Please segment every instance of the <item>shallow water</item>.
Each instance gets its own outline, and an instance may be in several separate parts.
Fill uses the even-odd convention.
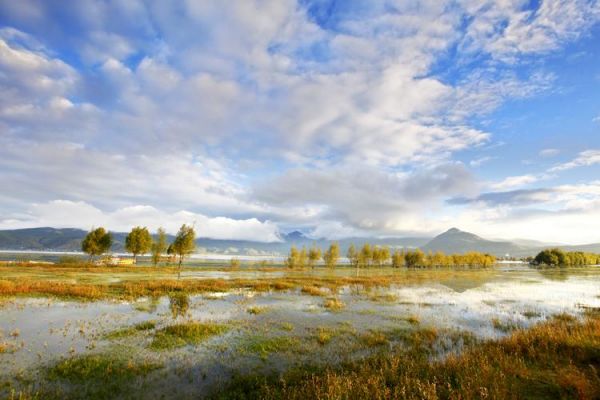
[[[356,287],[345,287],[327,296],[311,296],[296,290],[285,292],[259,293],[239,291],[191,296],[189,310],[185,316],[173,316],[168,298],[142,299],[131,303],[106,301],[83,303],[34,298],[19,298],[4,303],[0,309],[0,343],[8,344],[8,351],[0,355],[0,382],[15,382],[15,377],[30,374],[35,382],[36,370],[71,355],[105,351],[126,352],[134,357],[160,361],[165,365],[148,390],[173,394],[173,390],[182,395],[200,392],[228,379],[232,374],[246,371],[283,370],[300,363],[333,363],[341,361],[353,351],[360,356],[370,351],[356,346],[355,339],[365,332],[399,329],[411,329],[412,325],[467,331],[480,338],[495,338],[509,333],[501,326],[526,327],[557,313],[581,314],[583,307],[600,307],[600,268],[575,269],[567,271],[539,271],[520,266],[504,266],[485,274],[457,273],[416,284],[367,289]],[[234,327],[226,334],[212,338],[199,345],[158,352],[147,349],[153,333],[147,332],[116,340],[104,338],[108,332],[144,321],[156,321],[158,328],[188,319],[229,323]],[[340,268],[334,271],[317,270],[296,272],[276,271],[185,271],[185,278],[265,278],[287,276],[356,276],[356,270]],[[288,336],[299,343],[264,354],[257,354],[249,343],[255,339]],[[314,335],[320,328],[334,331],[336,339],[324,347],[315,342]],[[323,307],[326,297],[336,296],[346,305],[338,312]],[[362,275],[426,273],[422,272],[385,270],[359,271]],[[247,311],[252,307],[260,307],[261,312],[253,315]]]

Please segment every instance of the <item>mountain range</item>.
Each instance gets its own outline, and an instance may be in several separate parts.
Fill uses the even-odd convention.
[[[469,251],[477,251],[502,256],[524,257],[534,255],[542,249],[549,247],[559,247],[571,251],[583,251],[600,253],[600,243],[575,246],[551,244],[528,240],[502,241],[485,239],[472,233],[462,231],[456,228],[452,228],[436,237],[378,238],[347,238],[338,240],[343,255],[351,243],[361,247],[366,241],[373,245],[388,246],[393,249],[400,248],[419,248],[426,252],[463,253]],[[0,250],[39,251],[79,251],[81,242],[87,232],[79,229],[43,227],[11,230],[0,230]],[[281,235],[281,241],[267,243],[243,240],[229,240],[198,238],[196,242],[199,252],[238,255],[282,255],[287,253],[292,245],[299,247],[316,245],[322,248],[328,247],[332,241],[325,239],[312,239],[297,231]],[[112,251],[119,252],[124,251],[124,244],[127,233],[113,232],[113,244]],[[173,240],[173,236],[168,236],[169,241]]]

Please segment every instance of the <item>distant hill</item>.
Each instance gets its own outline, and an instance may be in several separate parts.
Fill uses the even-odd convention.
[[[470,251],[475,251],[492,254],[499,256],[503,256],[507,254],[514,255],[528,253],[534,249],[529,248],[506,241],[493,241],[485,239],[471,233],[462,231],[456,228],[452,228],[447,231],[435,237],[421,249],[426,252],[430,251],[434,252],[441,251],[448,254],[453,253],[464,253]]]
[[[360,248],[366,241],[373,245],[388,246],[392,249],[420,248],[426,252],[464,253],[468,251],[477,251],[502,256],[508,255],[517,257],[532,256],[544,248],[559,247],[568,251],[582,251],[600,253],[600,243],[575,246],[557,245],[553,246],[539,242],[528,240],[509,241],[489,240],[471,233],[453,228],[433,238],[421,237],[389,238],[366,238],[356,237],[337,240],[340,246],[342,255],[346,254],[347,248],[352,244]],[[43,227],[11,230],[0,230],[0,250],[72,251],[79,251],[81,243],[87,232],[79,229]],[[314,244],[323,249],[331,244],[333,240],[309,238],[297,230],[289,233],[280,235],[281,241],[268,243],[244,240],[227,240],[204,238],[197,238],[197,251],[202,252],[235,255],[285,255],[292,245],[308,248]],[[123,252],[126,233],[120,232],[112,232],[113,236],[112,252]],[[173,236],[168,234],[168,240],[172,242]]]

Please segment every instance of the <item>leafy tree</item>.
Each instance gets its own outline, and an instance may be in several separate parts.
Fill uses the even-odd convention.
[[[168,261],[169,263],[173,263],[175,260],[176,254],[174,248],[173,243],[172,243],[168,245],[166,253],[167,253],[168,257]]]
[[[322,253],[320,248],[316,247],[316,245],[313,245],[310,249],[308,253],[308,263],[311,268],[314,268],[315,264],[322,258]]]
[[[395,250],[392,256],[392,267],[397,268],[404,266],[405,262],[405,256],[404,252],[399,250]]]
[[[300,268],[304,268],[306,266],[308,258],[307,250],[306,249],[304,245],[302,248],[302,249],[299,254],[298,265]]]
[[[421,250],[418,249],[413,251],[408,251],[405,255],[405,263],[407,267],[411,268],[416,267],[420,267],[424,266],[425,259],[425,255],[424,254]]]
[[[365,243],[361,249],[359,256],[359,262],[360,266],[365,267],[370,267],[371,265],[373,254],[372,248],[370,244],[369,243]]]
[[[359,267],[359,263],[360,259],[359,258],[359,254],[356,250],[354,244],[351,244],[348,249],[347,252],[347,257],[351,265],[357,268]]]
[[[152,261],[155,267],[159,263],[162,255],[164,253],[167,251],[167,238],[165,230],[162,228],[158,228],[156,240],[152,243],[151,249],[152,257]]]
[[[89,254],[90,262],[92,261],[94,256],[99,256],[103,254],[109,250],[112,244],[112,235],[103,228],[99,227],[100,228],[93,229],[88,233],[82,242],[81,247],[83,252]]]
[[[299,264],[300,253],[299,252],[295,245],[292,245],[289,252],[288,256],[285,262],[285,265],[289,268],[297,268]]]
[[[340,256],[340,250],[339,245],[336,241],[330,245],[330,246],[328,250],[324,252],[323,259],[324,261],[326,266],[330,268],[334,268],[337,264]]]
[[[371,256],[372,258],[373,263],[378,265],[380,267],[387,263],[390,258],[390,251],[388,247],[381,247],[377,246],[373,248]]]
[[[179,268],[181,269],[184,258],[188,255],[194,252],[195,248],[195,232],[194,227],[190,225],[183,224],[177,234],[172,245],[172,250],[179,258]]]
[[[133,228],[127,236],[125,240],[125,248],[128,252],[132,253],[134,258],[134,262],[137,263],[137,255],[146,253],[150,251],[152,246],[152,238],[147,228],[138,226]]]

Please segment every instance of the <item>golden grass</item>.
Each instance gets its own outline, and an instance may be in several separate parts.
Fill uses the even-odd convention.
[[[331,311],[339,311],[345,308],[345,303],[343,303],[340,299],[336,298],[329,298],[324,301],[323,306],[325,308]]]
[[[143,297],[159,297],[175,292],[181,292],[191,294],[213,292],[224,292],[236,289],[245,289],[261,292],[299,289],[304,294],[319,296],[335,293],[342,287],[361,288],[366,290],[377,287],[388,287],[395,285],[413,284],[430,281],[446,282],[458,279],[485,280],[491,276],[490,270],[472,271],[454,271],[448,270],[393,272],[388,274],[357,277],[312,276],[292,276],[277,278],[238,279],[208,279],[202,278],[176,279],[177,269],[169,267],[107,267],[60,265],[34,265],[30,266],[0,266],[0,297],[29,296],[44,296],[91,301],[103,299],[131,300]],[[187,269],[195,272],[199,269]],[[114,282],[115,276],[118,281]]]

